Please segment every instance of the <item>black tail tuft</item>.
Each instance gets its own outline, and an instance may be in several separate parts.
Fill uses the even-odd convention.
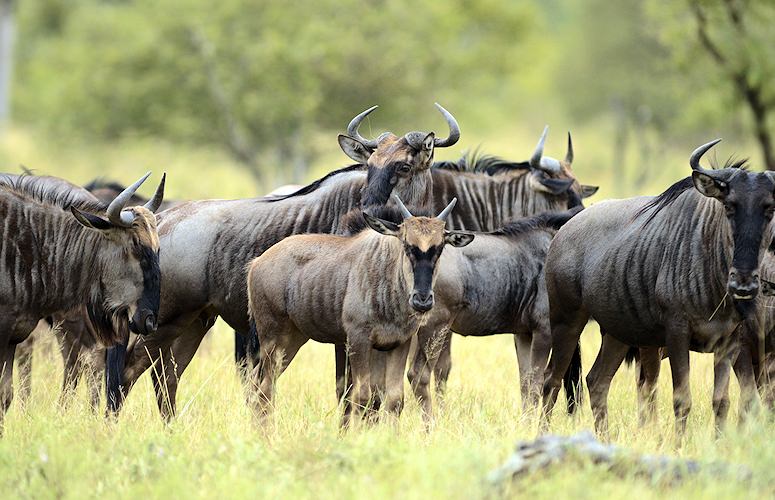
[[[631,366],[635,362],[639,361],[639,349],[636,347],[630,347],[627,352],[625,356],[625,362],[627,366]]]
[[[568,414],[573,415],[582,401],[583,396],[582,373],[582,365],[580,348],[580,344],[576,345],[571,362],[563,378],[563,385],[565,390],[567,409]]]

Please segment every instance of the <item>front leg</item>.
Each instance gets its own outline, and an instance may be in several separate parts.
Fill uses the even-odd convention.
[[[397,419],[400,415],[402,411],[404,403],[404,374],[406,370],[406,363],[411,341],[409,341],[386,353],[385,380],[385,394],[384,405],[386,410]]]
[[[371,404],[371,365],[370,360],[373,349],[372,349],[367,330],[361,329],[359,334],[348,334],[348,340],[350,368],[353,377],[349,401],[345,406],[341,427],[345,429],[349,427],[354,417],[363,417]]]
[[[675,418],[675,427],[676,443],[679,447],[685,434],[687,420],[692,404],[690,382],[689,337],[689,329],[685,321],[675,321],[666,329],[666,348],[671,367],[673,390],[673,403]]]
[[[656,403],[656,394],[657,384],[661,366],[662,355],[660,347],[643,347],[638,350],[639,358],[636,362],[637,368],[638,409],[639,425],[643,426],[649,423],[655,423],[657,414]]]

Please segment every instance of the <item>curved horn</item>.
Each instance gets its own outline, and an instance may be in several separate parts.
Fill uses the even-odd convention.
[[[458,123],[451,113],[450,113],[443,107],[436,102],[435,105],[447,122],[449,129],[449,133],[448,137],[444,139],[436,138],[434,140],[434,147],[449,147],[457,143],[460,137],[460,129]]]
[[[565,162],[569,167],[572,163],[574,158],[574,154],[572,141],[571,134],[572,133],[568,132],[568,139],[566,155],[565,160]]]
[[[376,149],[378,145],[378,141],[376,140],[363,138],[358,131],[359,126],[363,119],[379,106],[375,105],[359,114],[352,119],[347,128],[348,135],[362,143],[369,148]]]
[[[110,204],[107,209],[107,215],[110,222],[117,226],[124,227],[130,227],[134,219],[134,215],[130,213],[123,213],[122,211],[128,202],[142,183],[150,176],[151,172],[148,172],[136,182],[122,191]]]
[[[440,214],[436,217],[441,220],[446,220],[446,219],[451,212],[452,210],[455,206],[457,202],[457,198],[456,197],[452,199],[452,201],[439,213]]]
[[[692,169],[701,172],[707,171],[699,163],[702,156],[710,149],[719,142],[722,140],[719,138],[703,145],[694,150],[695,151],[691,154],[689,162]]]
[[[534,151],[534,152],[529,161],[530,166],[533,168],[541,169],[541,160],[543,153],[545,142],[548,132],[549,127],[546,125],[540,138]]]
[[[155,193],[151,199],[144,205],[144,207],[154,213],[156,212],[161,205],[163,200],[166,178],[166,172],[164,172],[160,182]]]
[[[401,212],[404,219],[409,218],[414,216],[411,213],[404,204],[400,198],[397,194],[393,194],[393,197]]]

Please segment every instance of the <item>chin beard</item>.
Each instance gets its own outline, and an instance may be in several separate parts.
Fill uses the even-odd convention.
[[[98,302],[89,304],[87,308],[90,321],[96,338],[103,346],[108,347],[112,346],[121,341],[128,338],[129,332],[129,320],[126,308],[116,308],[108,307],[99,301]]]

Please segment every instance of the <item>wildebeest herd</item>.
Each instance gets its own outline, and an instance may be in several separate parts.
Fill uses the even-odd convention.
[[[446,138],[418,130],[399,136],[386,132],[375,139],[363,138],[358,126],[377,106],[355,116],[337,142],[355,164],[333,171],[313,183],[245,200],[163,201],[165,176],[149,201],[135,194],[149,174],[127,188],[97,181],[82,188],[60,178],[0,173],[0,285],[1,420],[13,400],[13,357],[21,350],[22,396],[29,391],[29,336],[39,322],[54,326],[65,361],[63,402],[86,371],[93,406],[97,408],[104,373],[108,412],[115,415],[140,375],[149,370],[163,419],[175,416],[177,385],[208,330],[219,316],[235,330],[236,359],[251,406],[260,422],[271,411],[276,381],[308,339],[335,345],[337,399],[342,405],[342,427],[360,418],[373,419],[380,409],[398,417],[404,405],[404,375],[421,405],[427,423],[433,421],[431,376],[438,394],[443,394],[451,366],[451,333],[470,336],[513,334],[518,363],[523,411],[537,410],[544,430],[563,384],[569,413],[576,410],[582,399],[580,333],[590,318],[599,323],[603,339],[600,352],[586,380],[597,432],[607,434],[607,394],[612,378],[626,357],[638,363],[637,389],[641,421],[653,419],[656,383],[662,358],[670,358],[677,435],[682,436],[691,404],[689,385],[689,351],[714,353],[713,407],[719,428],[727,416],[729,376],[733,368],[741,388],[741,415],[757,405],[761,392],[770,403],[767,360],[775,320],[766,296],[775,295],[774,279],[772,217],[775,206],[775,173],[751,173],[741,161],[712,170],[701,166],[701,158],[718,140],[699,147],[690,156],[691,177],[680,180],[658,196],[606,201],[585,210],[581,201],[598,190],[579,183],[572,170],[574,155],[570,133],[563,161],[544,155],[546,128],[528,161],[515,162],[474,154],[455,161],[434,161],[435,150],[457,144],[461,131],[453,115],[437,104],[450,130]]]

